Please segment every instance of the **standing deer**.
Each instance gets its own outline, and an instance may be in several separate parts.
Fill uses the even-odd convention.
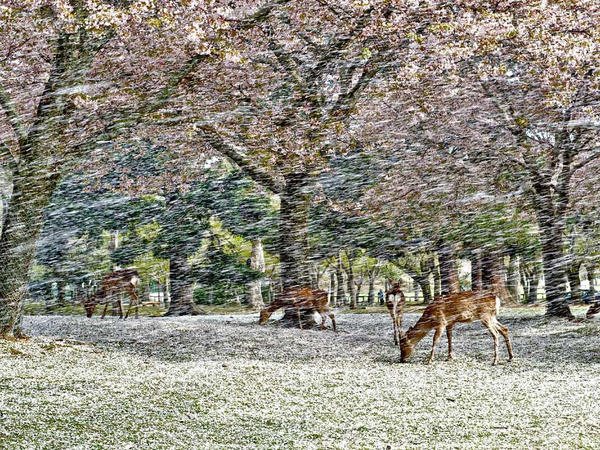
[[[402,324],[402,320],[405,302],[405,296],[403,292],[400,288],[401,284],[401,280],[394,282],[391,280],[388,281],[392,287],[386,292],[386,306],[391,316],[393,323],[393,331],[394,343],[396,346],[400,343]]]
[[[264,324],[276,310],[285,307],[292,307],[296,308],[300,328],[303,329],[302,324],[300,310],[303,309],[314,308],[320,315],[322,320],[320,328],[323,331],[326,327],[326,323],[327,315],[331,319],[333,330],[337,331],[334,313],[330,309],[328,303],[328,295],[326,291],[318,290],[314,290],[309,287],[293,287],[285,290],[266,308],[261,311],[259,322],[260,325]]]
[[[91,318],[97,305],[101,303],[105,305],[101,319],[105,317],[109,303],[110,303],[116,294],[118,298],[119,317],[123,319],[123,312],[120,294],[126,292],[130,298],[130,303],[124,319],[128,318],[132,306],[135,306],[135,317],[138,318],[139,306],[139,298],[137,294],[137,286],[140,281],[139,275],[135,270],[129,269],[121,269],[110,273],[104,276],[99,287],[93,296],[84,300],[84,306],[87,318]]]
[[[474,292],[470,291],[452,294],[442,297],[438,297],[428,305],[417,323],[407,331],[406,335],[401,338],[401,362],[405,362],[411,355],[414,348],[421,339],[426,336],[431,329],[435,329],[432,347],[428,363],[433,363],[435,348],[445,328],[448,340],[448,360],[452,359],[452,328],[457,323],[467,323],[477,321],[481,321],[491,334],[494,340],[494,356],[493,365],[498,364],[498,333],[503,335],[509,355],[509,361],[513,359],[512,345],[508,333],[508,329],[497,320],[500,306],[500,299],[491,291],[482,291]]]

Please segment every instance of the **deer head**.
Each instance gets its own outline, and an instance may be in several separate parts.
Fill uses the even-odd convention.
[[[407,360],[412,354],[414,349],[414,345],[411,344],[408,340],[405,334],[403,334],[400,338],[401,360],[402,363],[405,363]]]
[[[272,314],[269,310],[265,308],[260,313],[259,325],[265,324]]]

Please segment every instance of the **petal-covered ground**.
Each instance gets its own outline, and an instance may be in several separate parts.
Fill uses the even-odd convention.
[[[492,368],[493,348],[491,337],[480,324],[457,326],[454,333],[454,361],[446,362],[445,337],[440,343],[435,364],[426,365],[432,334],[422,341],[409,364],[399,364],[399,350],[392,345],[391,320],[386,314],[338,314],[340,333],[282,329],[272,323],[259,328],[256,315],[212,316],[128,320],[69,317],[27,317],[24,324],[31,341],[0,342],[0,448],[225,448],[301,448],[595,448],[600,447],[600,322],[570,323],[544,320],[541,309],[504,310],[500,318],[510,329],[517,359],[506,364],[506,348],[502,345],[502,363]],[[407,314],[404,327],[415,322],[419,315]]]

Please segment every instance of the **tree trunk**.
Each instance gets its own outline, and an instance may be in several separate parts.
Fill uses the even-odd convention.
[[[439,259],[437,255],[435,256],[436,263],[434,263],[433,278],[434,276],[434,297],[440,297],[442,294],[441,277],[439,263]]]
[[[25,154],[34,161],[28,161],[24,156],[15,171],[14,177],[13,192],[8,205],[8,211],[0,240],[0,337],[18,337],[22,335],[21,326],[23,301],[27,291],[28,274],[34,257],[36,241],[43,221],[44,209],[50,199],[59,179],[59,169],[57,164],[45,165],[41,163],[46,159],[36,154],[33,147]]]
[[[443,295],[460,292],[459,276],[457,263],[455,253],[451,245],[445,244],[442,243],[439,247],[438,252],[438,256],[440,271],[441,293]]]
[[[482,249],[475,249],[471,254],[471,289],[474,291],[483,291],[482,266]]]
[[[527,303],[532,304],[536,303],[538,300],[539,285],[541,274],[540,269],[536,263],[528,279],[529,285],[529,289]]]
[[[308,229],[309,197],[304,191],[308,175],[302,173],[298,174],[291,174],[286,177],[286,189],[281,195],[279,230],[279,250],[282,282],[284,289],[301,286],[310,286],[310,271],[307,263],[308,249]]]
[[[507,276],[507,287],[512,299],[518,303],[520,303],[520,294],[519,290],[520,286],[520,281],[519,258],[517,254],[513,253],[510,256],[510,258]]]
[[[580,274],[581,262],[572,262],[568,272],[568,277],[571,293],[571,303],[582,303],[582,298],[581,283]]]
[[[335,304],[335,299],[334,295],[335,289],[335,275],[332,271],[330,274],[329,280],[328,293],[328,301],[331,303]]]
[[[587,269],[589,284],[589,286],[590,297],[592,304],[595,300],[596,288],[595,284],[596,274],[596,266],[590,264]]]
[[[504,262],[502,252],[498,251],[490,251],[484,253],[482,256],[482,278],[483,288],[494,291],[500,298],[503,304],[514,305],[515,303],[506,286]]]
[[[376,276],[377,272],[373,269],[369,272],[368,293],[368,297],[367,302],[368,306],[373,306],[375,302],[375,286]]]
[[[280,196],[281,200],[279,226],[279,252],[282,283],[284,289],[295,287],[311,285],[310,270],[308,263],[308,220],[310,203],[309,202],[308,185],[309,175],[305,173],[292,173],[285,176],[286,186]],[[317,323],[314,318],[314,308],[309,308],[301,311],[302,326],[306,329],[317,327]],[[287,308],[281,321],[284,326],[299,326],[295,308]]]
[[[346,271],[347,279],[348,290],[350,294],[350,304],[349,309],[357,309],[357,293],[356,286],[354,280],[354,275],[353,260],[348,256],[348,266]]]
[[[336,306],[340,307],[344,305],[346,301],[345,295],[344,282],[343,272],[341,260],[341,255],[342,254],[338,253],[338,260],[336,268],[336,280],[337,284],[336,301]]]
[[[60,279],[57,283],[57,306],[62,307],[66,306],[66,281],[62,279]]]
[[[263,308],[264,306],[261,287],[262,283],[262,279],[257,279],[247,284],[246,299],[247,297],[248,308],[258,310]],[[261,239],[254,239],[250,242],[252,243],[252,248],[250,260],[250,267],[254,270],[264,273],[265,271],[265,263],[263,245]]]
[[[187,258],[184,254],[178,254],[174,252],[170,254],[169,265],[169,274],[171,293],[169,308],[165,315],[170,316],[195,315],[202,313],[194,304],[193,299],[193,286],[190,277],[190,267]]]
[[[422,291],[423,295],[423,300],[425,304],[428,304],[432,299],[432,293],[430,281],[429,276],[426,277],[418,278],[417,281]]]
[[[543,270],[547,303],[546,316],[559,317],[571,319],[574,317],[570,309],[566,299],[567,267],[567,262],[564,253],[563,237],[562,228],[559,221],[555,220],[554,216],[542,215],[542,221],[538,218],[542,251]],[[537,213],[539,217],[543,213]]]

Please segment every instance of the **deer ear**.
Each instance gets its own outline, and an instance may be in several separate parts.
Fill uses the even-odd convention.
[[[395,282],[391,279],[393,278],[387,278],[387,281],[389,285],[393,285],[394,283]]]

